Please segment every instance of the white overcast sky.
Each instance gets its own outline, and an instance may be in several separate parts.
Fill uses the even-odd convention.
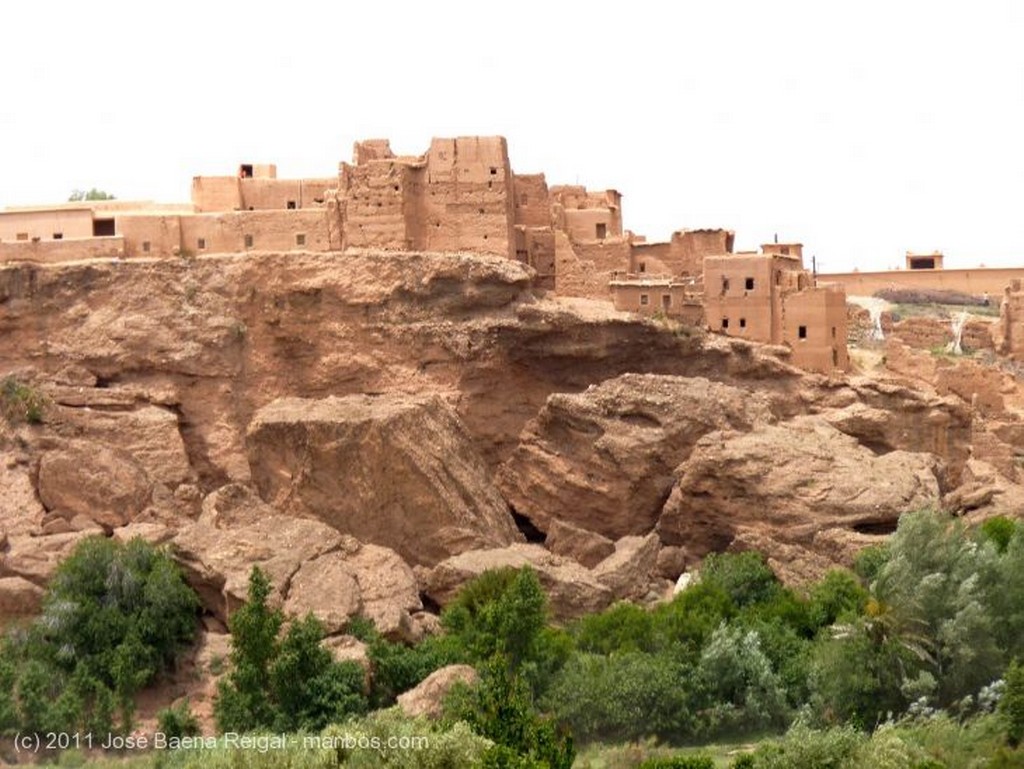
[[[751,248],[773,238],[802,241],[823,270],[882,269],[901,264],[905,250],[944,250],[948,266],[1024,265],[1024,3],[1019,0],[836,2],[783,0],[580,2],[286,2],[127,2],[35,0],[0,4],[0,206],[64,200],[73,188],[99,187],[123,198],[186,201],[195,174],[232,173],[239,162],[277,162],[279,177],[332,176],[356,139],[387,136],[398,153],[421,154],[432,136],[499,134],[508,137],[513,168],[520,173],[545,171],[549,184],[576,183],[623,192],[625,226],[655,241],[681,228],[724,227],[736,230],[738,248]]]

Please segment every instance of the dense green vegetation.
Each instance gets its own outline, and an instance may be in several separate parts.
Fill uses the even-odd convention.
[[[41,615],[32,625],[12,630],[0,641],[0,731],[68,732],[80,728],[97,733],[130,729],[135,693],[174,663],[177,652],[194,638],[198,601],[169,555],[137,538],[125,544],[101,536],[84,539],[60,566],[49,586]]]
[[[443,633],[411,646],[386,640],[365,618],[354,619],[348,630],[367,643],[371,674],[352,663],[335,663],[321,645],[322,629],[313,617],[287,619],[268,605],[270,585],[259,569],[251,574],[249,602],[232,616],[232,653],[214,711],[221,730],[296,733],[290,744],[264,754],[246,753],[246,765],[557,767],[732,767],[736,769],[902,767],[1024,767],[1024,526],[999,518],[974,529],[946,515],[925,511],[906,515],[886,545],[861,552],[853,571],[833,571],[799,594],[781,584],[758,553],[709,555],[697,584],[650,610],[624,602],[560,628],[551,625],[537,576],[528,569],[491,571],[468,585],[442,613]],[[112,555],[120,547],[99,539],[63,567],[38,626],[10,637],[0,663],[0,719],[8,728],[40,725],[63,717],[71,695],[77,724],[100,722],[139,685],[143,675],[125,677],[125,659],[142,659],[149,678],[169,659],[191,625],[195,599],[168,602],[169,591],[140,615],[180,618],[157,623],[165,635],[146,634],[155,623],[105,614],[101,622],[111,646],[103,661],[56,669],[64,631],[73,633],[75,660],[92,659],[64,605],[68,594],[101,592],[95,611],[124,610]],[[479,682],[452,690],[439,723],[409,719],[392,706],[396,698],[439,667],[456,662],[474,665]],[[170,765],[238,765],[231,746],[160,757]],[[368,750],[342,738],[429,736],[430,746],[421,750]],[[196,727],[186,708],[163,712],[165,729],[187,735]],[[49,656],[27,650],[47,639]],[[163,585],[181,579],[167,571]]]

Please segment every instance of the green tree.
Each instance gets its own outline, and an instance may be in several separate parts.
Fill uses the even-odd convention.
[[[68,199],[70,202],[89,201],[95,201],[114,200],[116,196],[94,188],[87,191],[79,189],[73,190]]]
[[[1005,687],[999,705],[999,711],[1006,723],[1007,740],[1011,746],[1016,747],[1024,740],[1024,666],[1015,661],[1008,668],[1004,677]]]
[[[271,590],[269,578],[255,565],[250,573],[247,602],[230,617],[232,669],[219,684],[213,714],[221,731],[250,731],[268,729],[280,731],[317,730],[350,714],[365,712],[367,703],[363,690],[364,673],[357,663],[335,663],[329,652],[320,645],[324,635],[322,624],[311,615],[291,622],[283,638],[279,638],[285,615],[279,610],[270,608],[268,602]]]

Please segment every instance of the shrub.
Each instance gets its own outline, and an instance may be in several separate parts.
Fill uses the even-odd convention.
[[[198,601],[168,554],[137,538],[125,544],[98,536],[82,540],[56,571],[45,597],[41,617],[25,631],[14,633],[6,642],[6,655],[18,662],[13,678],[8,674],[11,709],[22,730],[64,730],[79,725],[98,731],[110,731],[116,703],[120,707],[122,728],[128,728],[133,708],[132,699],[135,692],[172,664],[179,650],[194,637]],[[0,693],[0,715],[3,710],[3,697]]]
[[[7,376],[0,385],[0,408],[8,422],[15,424],[23,421],[32,424],[41,423],[46,405],[46,397],[37,390],[28,385],[21,382],[14,376]]]
[[[715,769],[715,765],[714,761],[710,756],[704,755],[694,755],[690,756],[678,756],[667,758],[658,758],[650,759],[640,764],[639,769]]]
[[[506,660],[497,656],[480,668],[480,679],[472,688],[460,687],[450,693],[446,707],[448,721],[465,721],[478,734],[491,740],[494,744],[484,755],[484,765],[496,767],[549,767],[553,769],[570,769],[576,754],[571,737],[561,734],[552,720],[538,715],[533,707],[529,686],[522,676],[515,672]]]
[[[231,670],[219,683],[213,711],[219,728],[224,731],[249,731],[267,729],[278,731],[317,730],[332,722],[366,710],[367,704],[363,689],[364,675],[361,666],[352,662],[334,662],[329,652],[319,644],[324,635],[322,624],[311,615],[291,623],[283,639],[278,638],[285,618],[280,611],[270,609],[267,602],[270,592],[270,581],[257,566],[250,573],[247,603],[233,614],[229,623],[231,631]]]
[[[652,614],[643,608],[628,602],[619,602],[604,611],[584,617],[574,626],[573,631],[577,648],[582,651],[601,654],[608,654],[616,652],[654,651],[655,647],[654,619]]]
[[[198,735],[200,731],[198,721],[190,709],[187,701],[182,701],[177,705],[160,710],[157,714],[158,730],[168,737],[181,737]]]
[[[754,765],[759,769],[839,769],[845,766],[865,740],[864,735],[849,726],[818,731],[810,729],[805,726],[796,725],[782,738],[760,744],[754,754]]]
[[[690,737],[695,730],[689,669],[668,655],[651,655],[636,651],[608,656],[581,653],[573,656],[558,675],[543,702],[559,721],[566,724],[577,738],[584,742],[598,740],[634,741],[651,735],[664,739]]]
[[[998,709],[1005,721],[1007,738],[1010,745],[1015,747],[1019,745],[1024,737],[1024,666],[1015,661],[1008,668],[1004,677],[1005,685]]]
[[[713,553],[707,556],[701,568],[701,582],[724,590],[738,609],[752,604],[772,602],[782,588],[781,584],[766,562],[763,555],[754,551],[738,553]]]
[[[995,516],[984,521],[979,528],[978,532],[982,540],[991,542],[1000,554],[1005,553],[1018,525],[1012,520],[1003,516]]]
[[[835,569],[828,572],[823,579],[812,587],[808,612],[812,625],[817,628],[831,625],[840,619],[851,619],[863,614],[869,595],[855,575],[842,569]]]

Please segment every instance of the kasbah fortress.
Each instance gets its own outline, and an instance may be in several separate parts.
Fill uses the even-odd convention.
[[[681,230],[657,244],[624,229],[621,194],[548,184],[543,174],[514,175],[502,137],[435,139],[421,156],[395,156],[386,140],[361,141],[337,175],[318,179],[278,180],[275,166],[243,163],[226,176],[194,178],[191,203],[168,205],[102,200],[0,210],[0,619],[38,615],[48,583],[77,542],[94,534],[166,545],[203,603],[202,637],[173,685],[139,709],[142,721],[180,696],[209,724],[216,681],[202,672],[229,652],[228,617],[244,600],[254,564],[272,577],[275,603],[294,616],[314,612],[338,658],[366,659],[365,646],[345,632],[351,616],[366,616],[385,637],[413,642],[439,629],[438,615],[466,582],[488,569],[530,565],[547,591],[553,618],[562,622],[626,599],[651,604],[668,599],[710,552],[757,550],[787,585],[803,586],[892,533],[906,510],[941,508],[973,522],[1024,511],[1024,269],[948,269],[941,253],[909,254],[904,270],[817,275],[799,243],[767,242],[758,253],[735,253],[733,232],[722,229]]]
[[[386,139],[357,142],[351,164],[342,162],[337,177],[278,180],[275,165],[242,164],[234,175],[193,178],[191,204],[156,204],[112,200],[79,202],[41,207],[15,207],[0,211],[0,262],[57,263],[71,260],[161,258],[260,251],[344,252],[351,249],[492,254],[519,261],[535,270],[534,287],[564,296],[611,300],[616,309],[669,319],[756,342],[789,347],[793,365],[824,374],[849,370],[847,294],[869,296],[881,289],[935,289],[991,297],[1004,304],[1001,322],[992,326],[995,347],[1012,354],[1024,352],[1024,334],[1013,335],[1011,313],[1024,302],[1019,290],[1024,268],[943,269],[942,253],[906,254],[906,270],[817,275],[806,268],[800,243],[767,243],[760,252],[733,252],[734,232],[720,228],[675,231],[668,242],[653,243],[623,228],[622,196],[617,190],[591,191],[581,186],[548,186],[543,174],[514,174],[503,137],[434,138],[423,156],[395,156]]]

